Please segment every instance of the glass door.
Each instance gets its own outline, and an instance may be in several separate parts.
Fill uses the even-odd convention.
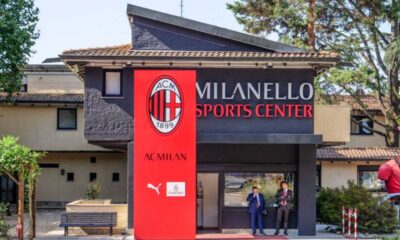
[[[198,173],[197,176],[197,228],[200,230],[218,230],[219,216],[219,189],[218,185],[219,181],[219,173]]]

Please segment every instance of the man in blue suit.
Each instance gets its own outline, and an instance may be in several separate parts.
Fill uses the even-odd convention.
[[[256,234],[257,224],[261,235],[266,235],[263,230],[264,227],[263,222],[263,214],[266,212],[265,207],[266,203],[263,194],[259,193],[259,190],[257,186],[252,187],[252,193],[249,193],[246,199],[246,201],[248,201],[249,208],[248,209],[251,219],[252,232],[254,236]]]

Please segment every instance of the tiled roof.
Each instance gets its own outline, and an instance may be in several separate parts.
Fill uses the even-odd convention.
[[[84,95],[83,94],[61,93],[28,93],[22,92],[20,93],[15,93],[11,98],[11,102],[18,103],[40,103],[47,104],[45,103],[72,104],[83,104],[84,99]],[[0,93],[0,102],[2,102],[6,100],[7,93]]]
[[[360,99],[363,105],[362,107],[357,100],[352,96],[348,95],[326,95],[322,98],[316,98],[316,102],[320,103],[321,104],[330,104],[349,105],[351,106],[353,110],[362,110],[363,108],[370,111],[381,111],[381,105],[379,101],[376,96],[370,95],[360,95],[356,97]],[[384,103],[387,103],[387,98],[384,98]]]
[[[95,56],[101,56],[120,55],[124,55],[130,52],[131,50],[131,44],[123,44],[119,45],[103,47],[89,48],[75,49],[67,50],[62,53],[62,55],[74,55]]]
[[[121,45],[108,47],[90,48],[64,51],[61,56],[61,58],[67,58],[72,56],[91,57],[109,57],[113,56],[130,57],[153,57],[196,58],[267,58],[295,58],[293,59],[302,58],[338,58],[338,54],[331,52],[327,52],[323,51],[319,52],[260,52],[226,51],[186,51],[164,50],[135,50],[131,49],[131,44],[125,44]]]
[[[317,160],[387,160],[400,155],[400,148],[382,147],[377,147],[355,148],[345,148],[328,147],[324,148],[317,148]]]

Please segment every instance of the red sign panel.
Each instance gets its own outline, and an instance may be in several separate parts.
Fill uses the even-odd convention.
[[[134,231],[135,239],[194,239],[196,232],[196,92],[196,72],[191,70],[134,70]]]

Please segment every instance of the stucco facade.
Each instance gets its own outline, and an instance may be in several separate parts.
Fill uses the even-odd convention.
[[[77,110],[77,130],[57,130],[57,109],[65,108],[65,104],[61,106],[0,106],[0,132],[2,135],[9,134],[19,137],[20,143],[24,144],[30,147],[31,149],[41,151],[110,151],[109,149],[105,149],[95,145],[89,144],[84,137],[83,132],[84,127],[83,122],[83,106],[74,106]]]
[[[126,172],[127,166],[125,153],[109,152],[105,153],[95,152],[48,152],[45,158],[38,163],[43,167],[38,182],[37,197],[39,207],[62,207],[63,204],[79,199],[83,199],[87,198],[86,193],[86,188],[89,183],[89,179],[90,173],[96,173],[97,177],[96,183],[101,184],[100,199],[110,199],[114,202],[119,203],[126,203],[126,191],[127,185]],[[74,181],[68,181],[67,177],[68,173],[74,173]],[[113,174],[119,174],[119,181],[113,181]],[[95,162],[90,161],[95,158]]]

